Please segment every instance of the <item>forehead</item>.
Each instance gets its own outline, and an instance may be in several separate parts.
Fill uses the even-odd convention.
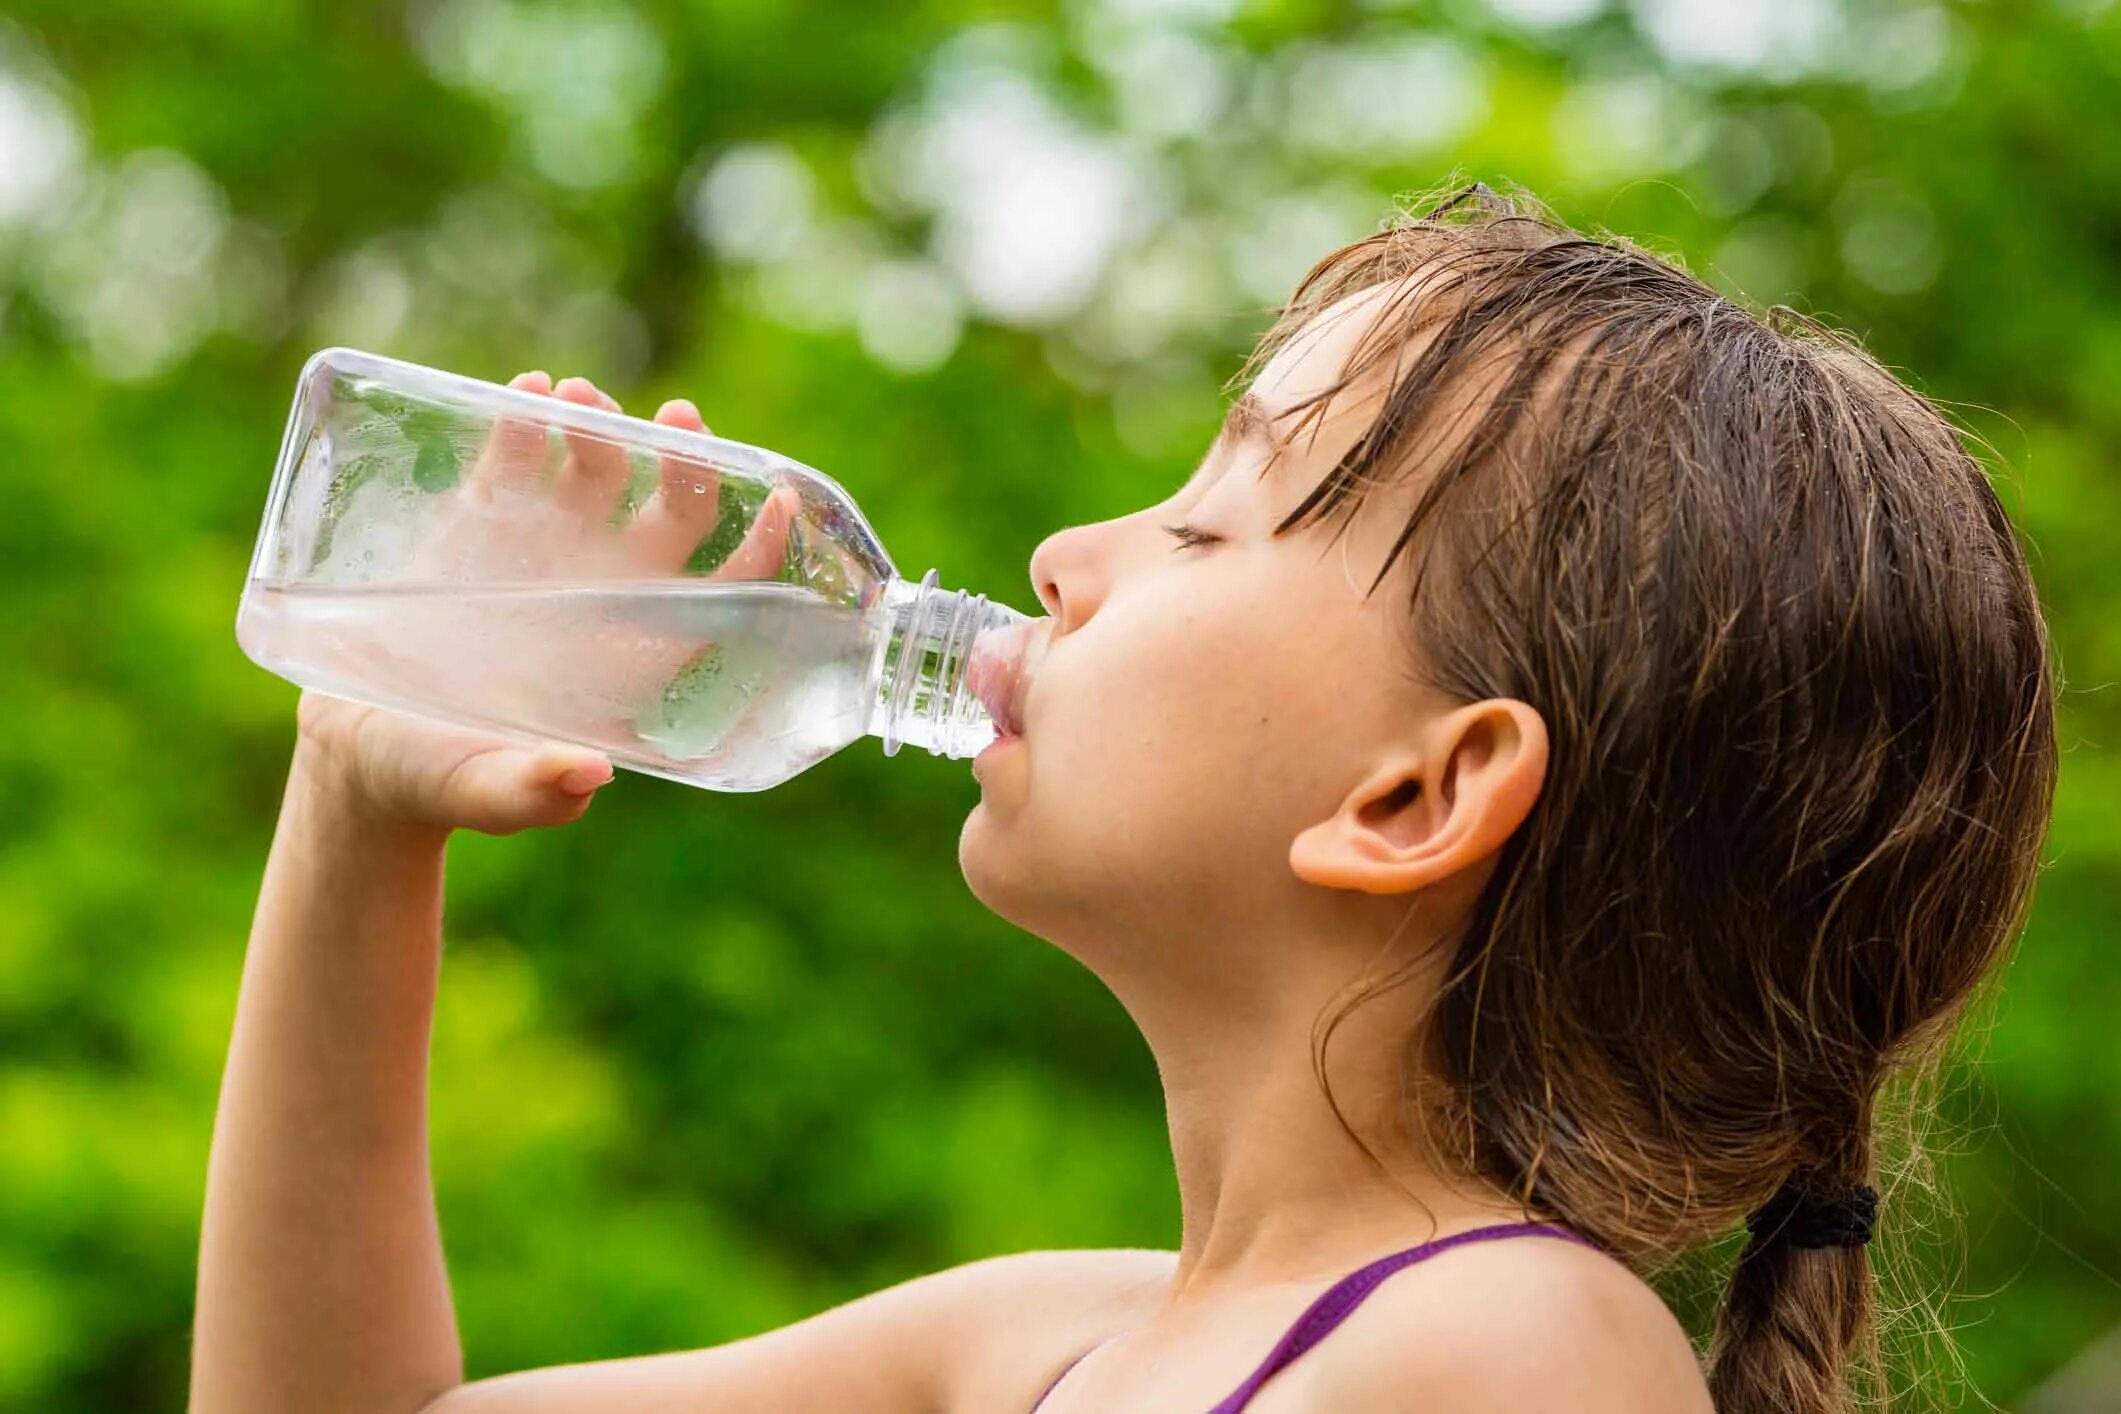
[[[1279,347],[1229,411],[1223,429],[1189,486],[1211,475],[1219,460],[1248,445],[1259,453],[1256,480],[1278,498],[1300,498],[1361,436],[1375,417],[1389,387],[1383,366],[1397,361],[1388,358],[1330,398],[1321,398],[1343,380],[1351,359],[1378,322],[1397,285],[1374,285],[1345,296],[1308,317]]]
[[[1268,419],[1264,442],[1272,446],[1257,480],[1271,500],[1276,523],[1293,513],[1322,483],[1376,420],[1395,382],[1417,361],[1437,330],[1426,306],[1438,288],[1424,270],[1364,287],[1331,303],[1307,319],[1268,360],[1248,390]],[[1404,572],[1406,558],[1393,554],[1424,479],[1404,456],[1395,456],[1392,471],[1372,466],[1362,477],[1360,490],[1344,497],[1345,511],[1312,524],[1329,525],[1328,546],[1338,545],[1342,563],[1337,572],[1361,598],[1380,567],[1397,558]],[[1415,462],[1425,462],[1435,448],[1403,447]],[[1379,348],[1377,338],[1400,340],[1402,348]],[[1361,372],[1336,393],[1331,391],[1347,378],[1352,365]]]
[[[1371,331],[1396,293],[1404,293],[1399,283],[1374,285],[1344,297],[1314,315],[1279,348],[1256,378],[1251,391],[1276,420],[1339,381],[1364,337]],[[1342,396],[1360,404],[1372,401],[1382,389],[1358,386]]]

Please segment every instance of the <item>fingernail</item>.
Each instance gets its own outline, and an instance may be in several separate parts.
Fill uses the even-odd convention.
[[[570,793],[585,794],[610,781],[613,777],[613,767],[607,762],[575,766],[564,773],[557,782],[560,788]]]

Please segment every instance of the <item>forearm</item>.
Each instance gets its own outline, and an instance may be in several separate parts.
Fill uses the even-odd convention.
[[[193,1352],[192,1402],[199,1414],[257,1410],[410,1410],[461,1380],[462,1362],[435,1215],[427,1152],[426,1087],[428,1043],[439,958],[445,831],[370,821],[298,755],[265,871],[246,959],[209,1162]]]

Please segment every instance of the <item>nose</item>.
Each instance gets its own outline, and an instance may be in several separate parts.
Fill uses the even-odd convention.
[[[1098,525],[1079,525],[1060,530],[1042,541],[1030,559],[1030,575],[1036,595],[1053,621],[1055,635],[1070,633],[1094,612],[1106,579],[1097,550]]]

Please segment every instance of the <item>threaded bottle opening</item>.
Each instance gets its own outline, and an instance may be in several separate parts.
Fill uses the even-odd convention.
[[[881,667],[871,733],[882,738],[885,755],[895,755],[903,743],[926,747],[932,754],[958,759],[975,755],[995,739],[998,727],[972,684],[968,669],[981,636],[1027,621],[1024,615],[979,595],[937,589],[937,572],[931,569],[917,585],[901,580],[886,588],[879,610],[884,619]]]

